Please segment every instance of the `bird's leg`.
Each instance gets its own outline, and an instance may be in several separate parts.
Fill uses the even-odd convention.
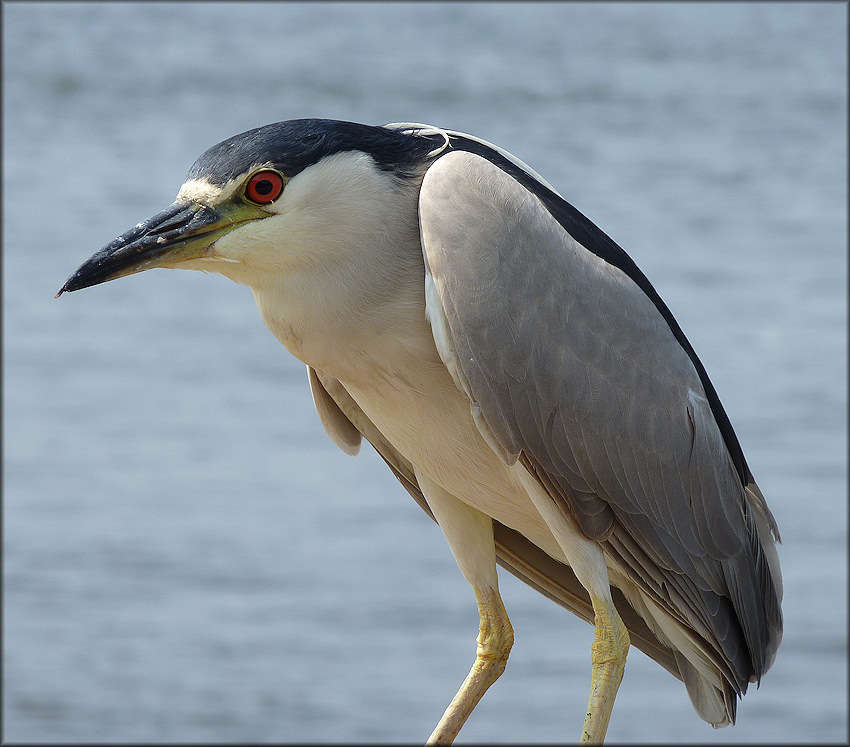
[[[480,622],[476,660],[462,685],[428,740],[428,744],[451,744],[479,701],[504,670],[513,641],[513,631],[499,593],[492,518],[454,497],[427,476],[417,471],[416,476],[427,502],[444,534],[461,571],[473,588],[478,605]]]
[[[452,742],[488,688],[504,671],[513,641],[513,631],[498,591],[490,588],[479,589],[474,587],[479,610],[480,622],[476,660],[462,685],[429,738],[428,744],[446,745]]]
[[[623,675],[629,643],[628,632],[614,605],[605,557],[599,544],[587,538],[533,476],[524,467],[515,471],[563,551],[578,580],[589,593],[595,616],[595,637],[592,647],[592,675],[591,690],[580,742],[600,745],[604,740],[619,685]]]
[[[592,660],[592,673],[591,690],[581,738],[581,743],[602,744],[604,740],[617,692],[623,675],[629,643],[628,632],[610,598],[606,599],[592,595],[591,599],[595,614],[595,637],[591,646]]]

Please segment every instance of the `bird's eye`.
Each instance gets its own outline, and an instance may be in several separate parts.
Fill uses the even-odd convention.
[[[248,182],[245,191],[247,198],[253,202],[260,204],[269,204],[278,198],[282,193],[284,186],[283,178],[278,172],[270,170],[264,170],[258,172],[251,177]]]

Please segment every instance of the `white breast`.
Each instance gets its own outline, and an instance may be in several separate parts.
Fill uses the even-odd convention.
[[[410,461],[419,474],[425,474],[453,495],[524,535],[555,558],[566,561],[561,550],[512,469],[505,464],[485,442],[471,415],[469,399],[457,387],[435,350],[429,360],[417,360],[415,368],[390,376],[385,373],[380,377],[381,385],[362,387],[342,382],[364,412],[402,455]]]

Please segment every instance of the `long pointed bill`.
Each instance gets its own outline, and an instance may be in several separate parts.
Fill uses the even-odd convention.
[[[232,214],[232,206],[224,205],[217,209],[189,201],[177,201],[168,208],[124,233],[87,260],[65,283],[56,295],[81,289],[156,267],[172,267],[183,261],[200,258],[208,254],[210,245],[217,239],[245,220],[256,216],[242,216],[242,221]]]

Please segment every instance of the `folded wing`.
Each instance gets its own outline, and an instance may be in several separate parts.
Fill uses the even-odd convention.
[[[666,307],[628,272],[628,263],[615,263],[587,247],[597,235],[614,244],[588,221],[572,232],[551,207],[563,201],[540,185],[538,193],[498,163],[477,153],[455,150],[440,157],[425,174],[420,199],[421,234],[426,266],[426,306],[440,355],[466,395],[482,435],[508,465],[519,460],[588,537],[602,543],[608,561],[635,587],[653,610],[659,610],[697,640],[699,665],[722,672],[728,716],[734,720],[733,692],[740,694],[770,666],[781,636],[780,583],[774,545],[775,524],[750,475],[728,421],[723,434],[710,399],[717,396]],[[564,203],[573,222],[577,212]]]

